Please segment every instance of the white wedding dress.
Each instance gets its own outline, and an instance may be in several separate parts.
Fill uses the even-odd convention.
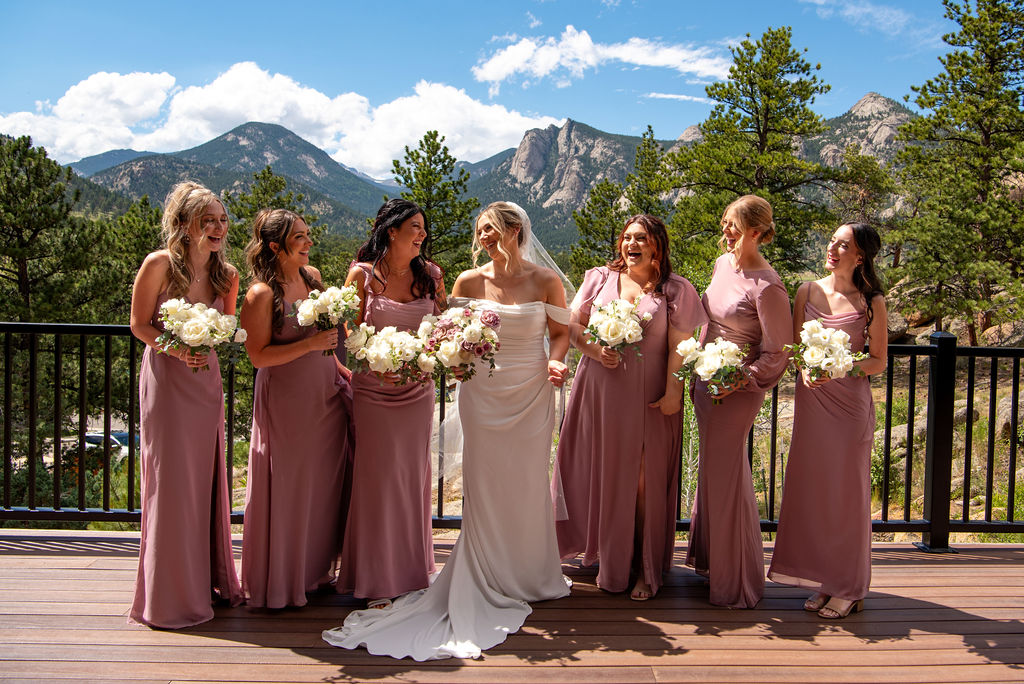
[[[549,467],[554,418],[555,390],[548,380],[544,338],[548,317],[565,324],[569,311],[540,302],[509,306],[479,299],[481,305],[499,312],[501,344],[492,376],[485,365],[459,389],[458,405],[463,433],[463,521],[461,534],[444,568],[429,588],[401,596],[390,609],[356,610],[346,618],[342,627],[322,632],[329,644],[346,648],[365,647],[370,653],[420,661],[450,657],[475,658],[519,629],[531,611],[528,602],[560,598],[569,594],[570,581],[562,575],[555,536],[549,484]],[[452,298],[455,306],[467,301]]]

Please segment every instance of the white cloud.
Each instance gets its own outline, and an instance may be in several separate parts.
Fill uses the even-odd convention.
[[[529,28],[533,29],[538,27],[542,25],[542,21],[532,14],[532,12],[527,11],[526,14],[528,21]]]
[[[825,19],[838,16],[847,22],[861,29],[871,29],[893,36],[905,33],[914,23],[914,17],[904,10],[886,5],[873,3],[866,0],[800,0],[800,2],[815,5],[818,16]]]
[[[660,99],[695,102],[707,104],[713,104],[713,101],[707,98],[703,97],[681,94],[650,92],[643,96],[650,99]]]
[[[489,90],[492,97],[498,93],[502,83],[518,75],[527,78],[541,79],[550,75],[559,86],[582,77],[587,69],[594,69],[605,63],[616,62],[628,65],[671,69],[680,73],[704,78],[721,79],[726,77],[731,62],[716,48],[677,44],[670,45],[635,37],[625,42],[607,44],[595,43],[587,32],[568,25],[559,38],[550,37],[539,39],[524,37],[499,50],[473,67],[473,75],[479,81],[489,83]]]
[[[95,74],[70,88],[53,107],[47,102],[37,103],[37,111],[0,115],[0,133],[32,136],[35,144],[44,146],[52,157],[64,163],[119,147],[159,152],[180,151],[210,140],[249,120],[280,124],[328,152],[340,162],[377,177],[389,176],[392,159],[401,158],[404,146],[413,147],[427,130],[438,129],[455,157],[474,162],[518,144],[527,129],[562,123],[554,117],[528,115],[473,99],[465,91],[444,84],[420,81],[410,94],[374,107],[366,97],[352,92],[331,96],[303,85],[288,76],[268,72],[252,62],[237,63],[208,83],[175,89],[175,79],[167,74]]]

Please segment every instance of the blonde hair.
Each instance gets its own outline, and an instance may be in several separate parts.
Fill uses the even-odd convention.
[[[758,244],[762,245],[769,244],[775,236],[775,225],[772,208],[769,202],[763,198],[756,195],[744,195],[730,203],[723,212],[722,219],[724,225],[725,216],[732,210],[735,214],[736,219],[742,229],[743,234],[734,248],[734,252],[740,250],[742,242],[746,237],[747,231],[755,229],[759,231]],[[719,245],[722,250],[726,251],[726,242],[724,234],[719,241]]]
[[[208,188],[192,181],[183,181],[174,186],[165,199],[162,220],[162,234],[165,247],[170,255],[169,284],[168,291],[173,298],[186,296],[194,276],[187,258],[190,228],[199,221],[203,213],[214,201],[220,202],[219,198]],[[216,295],[224,295],[229,291],[231,281],[225,256],[227,239],[224,239],[218,251],[210,254],[207,266],[212,287]]]
[[[505,238],[514,229],[518,227],[517,244],[521,246],[524,238],[523,223],[522,217],[515,207],[508,202],[499,201],[489,204],[479,215],[476,222],[477,227],[483,222],[489,223],[498,233],[500,238],[496,246],[498,250],[506,259],[506,270],[513,258],[506,250],[502,244]],[[478,231],[474,229],[472,244],[473,265],[477,265],[478,255],[484,250],[480,242]]]

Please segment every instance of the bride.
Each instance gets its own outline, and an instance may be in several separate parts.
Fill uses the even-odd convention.
[[[523,258],[533,253],[529,218],[517,204],[495,201],[479,214],[473,242],[474,259],[484,250],[492,261],[459,275],[450,300],[455,306],[473,300],[500,313],[500,346],[492,375],[481,371],[460,387],[457,402],[462,424],[464,496],[462,532],[441,573],[428,589],[401,596],[390,609],[355,611],[345,618],[344,626],[322,632],[325,642],[345,648],[365,647],[370,653],[423,660],[451,657],[475,658],[519,629],[531,611],[529,602],[568,596],[570,581],[562,575],[555,537],[548,474],[554,417],[554,388],[564,384],[568,370],[563,360],[569,345],[565,292],[558,274]],[[550,341],[546,352],[544,341],[545,330]]]

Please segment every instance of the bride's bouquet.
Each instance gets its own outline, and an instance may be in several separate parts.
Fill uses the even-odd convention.
[[[355,285],[348,285],[341,288],[331,286],[322,291],[312,290],[306,299],[300,300],[293,303],[293,311],[298,323],[302,327],[316,326],[317,330],[329,330],[336,327],[343,321],[353,321],[359,313],[360,300]],[[323,355],[328,356],[333,355],[333,350],[324,350]]]
[[[158,350],[165,353],[171,349],[187,349],[193,354],[209,354],[215,346],[227,344],[233,346],[232,352],[236,352],[238,348],[247,338],[246,330],[239,327],[236,316],[224,314],[202,303],[191,304],[183,299],[176,298],[165,301],[159,308],[159,320],[164,324],[164,332],[155,340]],[[209,364],[202,366],[203,370],[209,370]],[[193,372],[198,372],[199,368],[192,368]]]
[[[620,352],[627,346],[633,346],[639,356],[638,345],[643,336],[642,322],[651,320],[651,313],[640,314],[637,309],[640,297],[632,302],[622,299],[614,299],[603,305],[594,307],[587,326],[583,332],[598,344]]]
[[[695,338],[686,339],[679,343],[675,350],[683,359],[682,367],[675,373],[676,379],[683,380],[690,374],[696,374],[707,383],[707,392],[716,398],[721,387],[727,387],[741,380],[744,376],[742,365],[745,354],[745,350],[734,343],[719,337],[714,341],[701,347]],[[718,403],[720,399],[713,400]]]
[[[845,377],[848,373],[855,372],[854,363],[869,357],[864,352],[851,352],[850,336],[844,330],[825,327],[820,319],[805,321],[800,332],[800,342],[788,345],[783,348],[793,353],[793,362],[796,367],[806,373],[811,382],[827,377],[834,379]]]
[[[356,369],[367,370],[382,374],[395,373],[406,383],[415,382],[427,382],[436,368],[436,361],[428,354],[424,352],[425,338],[417,334],[399,330],[394,326],[388,326],[378,330],[373,326],[362,323],[345,339],[345,346],[350,355],[351,363]]]
[[[490,372],[495,368],[494,357],[500,346],[498,334],[500,327],[500,315],[495,311],[484,308],[479,303],[473,302],[469,306],[449,308],[438,317],[426,316],[418,332],[425,340],[425,352],[430,355],[445,368],[457,368],[462,370],[462,381],[470,380],[476,372],[476,361],[481,361],[489,364]]]

